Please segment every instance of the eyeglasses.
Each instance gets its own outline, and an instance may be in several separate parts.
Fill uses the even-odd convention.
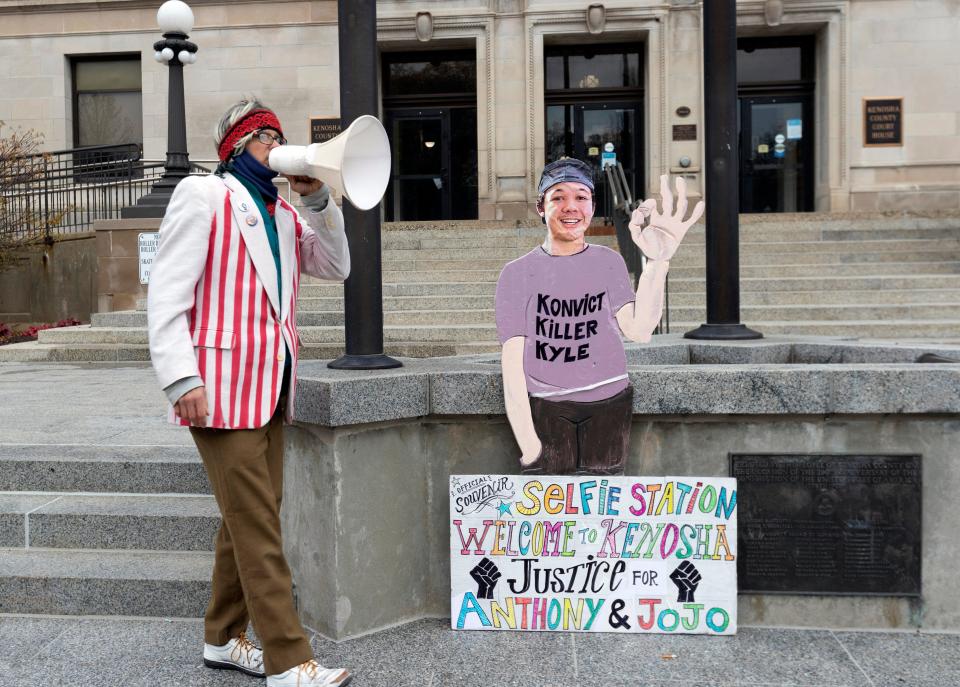
[[[283,137],[278,135],[274,135],[266,131],[260,131],[255,134],[255,138],[265,145],[270,145],[275,142],[282,146],[286,144],[287,140]]]

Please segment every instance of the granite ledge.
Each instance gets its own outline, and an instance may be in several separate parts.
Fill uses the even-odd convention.
[[[917,364],[913,361],[923,353],[934,353],[960,361],[960,346],[904,344],[815,337],[777,337],[751,342],[710,342],[685,340],[676,335],[666,335],[644,346],[627,345],[628,369],[635,390],[634,413],[640,415],[701,415],[960,414],[960,363]],[[328,369],[324,361],[303,361],[299,367],[295,420],[331,428],[418,418],[430,415],[451,416],[504,415],[499,357],[493,354],[428,359],[403,359],[404,366],[393,370],[349,371]]]

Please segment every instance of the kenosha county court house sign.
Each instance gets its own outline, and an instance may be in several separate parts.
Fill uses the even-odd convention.
[[[736,632],[737,582],[737,481],[731,478],[474,475],[458,475],[450,477],[451,623],[454,629],[545,631],[732,634]]]

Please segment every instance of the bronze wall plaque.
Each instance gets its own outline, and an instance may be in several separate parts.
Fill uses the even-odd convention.
[[[685,124],[681,125],[673,125],[673,141],[692,141],[697,139],[696,124]]]
[[[903,123],[902,98],[884,98],[882,99],[863,99],[864,147],[903,146]]]
[[[846,455],[730,454],[731,476],[738,479],[739,533],[738,581],[741,592],[766,593],[919,596],[921,589],[921,463],[919,455]]]
[[[328,141],[341,133],[341,118],[310,118],[310,143],[322,143]]]

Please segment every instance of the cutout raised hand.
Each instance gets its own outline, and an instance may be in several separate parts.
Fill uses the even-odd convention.
[[[689,228],[701,218],[705,207],[703,200],[697,203],[689,219],[683,220],[687,210],[686,184],[682,177],[676,177],[676,207],[674,207],[674,196],[670,189],[669,175],[661,175],[661,185],[662,212],[658,212],[656,199],[647,199],[633,212],[629,225],[630,232],[635,243],[649,260],[658,261],[669,261],[675,253]]]

